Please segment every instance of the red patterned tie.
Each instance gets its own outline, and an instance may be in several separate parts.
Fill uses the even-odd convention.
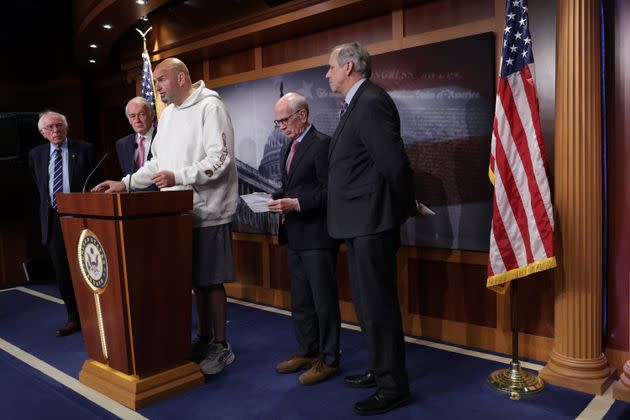
[[[300,143],[296,140],[294,140],[291,146],[289,154],[287,160],[286,164],[286,168],[287,174],[289,173],[292,162],[293,159],[296,151]]]
[[[144,162],[144,157],[145,153],[144,146],[144,141],[145,137],[141,135],[138,138],[138,154],[136,158],[136,164],[137,168],[141,168],[143,166]]]

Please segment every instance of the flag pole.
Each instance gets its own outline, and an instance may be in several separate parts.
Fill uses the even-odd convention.
[[[527,0],[506,0],[505,22],[500,60],[494,122],[492,134],[489,176],[494,188],[494,203],[490,239],[487,287],[503,295],[510,286],[511,325],[512,333],[512,359],[507,369],[496,370],[489,375],[488,382],[496,390],[508,393],[511,400],[519,400],[521,396],[540,392],[544,387],[544,382],[536,375],[522,369],[518,357],[518,322],[517,299],[518,279],[557,266],[553,244],[553,207],[549,185],[546,175],[545,151],[541,128],[534,73],[534,63]]]
[[[142,55],[143,63],[148,63],[148,69],[149,77],[152,89],[152,94],[154,98],[154,101],[156,117],[159,118],[161,112],[164,108],[164,103],[160,99],[155,97],[155,89],[152,70],[150,63],[151,63],[150,57],[148,53],[146,41],[146,35],[152,30],[152,26],[145,31],[143,33],[140,29],[136,28],[135,29],[139,34],[142,38],[143,42],[143,50]]]
[[[544,383],[540,377],[522,369],[518,356],[518,323],[517,298],[518,280],[514,279],[510,283],[511,328],[512,330],[512,360],[509,368],[496,370],[489,375],[488,381],[491,386],[498,391],[508,393],[511,400],[520,400],[521,396],[532,394],[542,391],[544,387]]]

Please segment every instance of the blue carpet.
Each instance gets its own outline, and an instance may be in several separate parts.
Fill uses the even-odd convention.
[[[233,304],[228,306],[228,336],[236,355],[236,361],[220,375],[208,377],[204,386],[140,410],[141,414],[152,419],[185,419],[218,418],[243,419],[335,419],[352,417],[352,403],[370,395],[372,390],[351,389],[342,385],[343,374],[363,372],[368,358],[360,333],[342,329],[341,376],[318,385],[307,387],[297,383],[297,374],[280,375],[274,372],[275,364],[295,351],[295,341],[290,317]],[[487,375],[494,370],[507,367],[502,364],[412,344],[407,344],[407,364],[411,382],[412,404],[378,418],[405,419],[431,418],[536,419],[574,419],[592,399],[591,395],[547,385],[542,393],[515,402],[491,389],[487,383]],[[62,339],[54,337],[54,330],[66,320],[63,306],[17,291],[0,292],[0,337],[76,378],[86,356],[81,336],[77,334]],[[64,398],[55,397],[55,404],[47,397],[39,397],[47,391],[43,389],[35,397],[48,416],[84,417],[84,410],[89,409],[92,416],[100,416],[103,410],[69,390]],[[16,398],[15,394],[27,394],[37,385],[44,388],[64,388],[50,380],[43,380],[29,368],[20,367],[22,379],[18,382],[3,374],[0,378],[0,407],[6,407]],[[613,419],[630,412],[630,404],[615,402]],[[51,285],[39,285],[31,288],[50,294],[58,294]],[[19,364],[15,359],[1,352],[4,358],[0,364]]]
[[[0,382],[2,391],[0,397],[0,407],[2,407],[2,419],[29,419],[44,418],[48,419],[91,418],[114,419],[119,418],[112,414],[33,368],[5,353],[0,350],[0,370],[2,376]]]
[[[603,419],[605,420],[622,419],[630,419],[630,404],[620,401],[615,401],[615,402]]]

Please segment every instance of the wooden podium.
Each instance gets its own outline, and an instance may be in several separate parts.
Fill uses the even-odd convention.
[[[79,381],[132,409],[138,409],[204,383],[204,378],[197,365],[190,361],[191,347],[192,216],[184,213],[192,208],[192,190],[184,191],[123,193],[115,194],[85,193],[57,194],[62,229],[88,357],[79,374]]]

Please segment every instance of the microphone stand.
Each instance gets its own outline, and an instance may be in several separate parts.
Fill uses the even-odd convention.
[[[88,182],[93,175],[100,166],[105,159],[109,154],[111,150],[111,147],[109,147],[105,154],[103,156],[94,168],[86,178],[82,189],[82,193],[86,193],[85,192]]]

